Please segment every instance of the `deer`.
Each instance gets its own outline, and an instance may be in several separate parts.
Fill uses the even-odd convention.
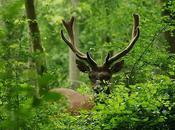
[[[139,17],[137,14],[133,14],[133,22],[132,37],[130,42],[126,48],[120,52],[112,56],[108,53],[102,65],[98,65],[89,53],[89,52],[85,53],[81,52],[75,45],[74,34],[73,26],[74,24],[75,18],[73,17],[68,21],[61,20],[64,26],[67,31],[69,38],[69,39],[66,38],[62,29],[61,32],[61,36],[63,40],[66,44],[73,52],[76,56],[77,57],[76,62],[78,68],[81,72],[86,73],[87,73],[92,84],[92,88],[95,94],[99,94],[99,93],[103,92],[108,95],[111,93],[110,82],[112,75],[118,72],[122,69],[124,64],[124,60],[119,60],[123,57],[129,53],[135,44],[139,37],[139,32],[140,34],[139,27]],[[95,105],[95,100],[93,96],[85,95],[79,93],[74,90],[66,88],[53,88],[50,92],[58,93],[64,96],[68,99],[69,105],[68,111],[72,113],[76,113],[82,109],[88,110],[92,109]],[[106,89],[105,85],[106,86],[108,87]]]

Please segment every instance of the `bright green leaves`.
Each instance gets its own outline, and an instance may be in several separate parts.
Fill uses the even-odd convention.
[[[18,15],[22,8],[23,2],[22,0],[18,0],[8,1],[8,0],[5,2],[1,2],[3,3],[0,10],[2,16],[3,14],[4,18],[9,19],[13,18],[17,15]]]
[[[61,95],[61,94],[56,93],[52,92],[48,92],[44,94],[44,98],[43,99],[50,102],[51,101],[57,101],[57,103],[62,96]]]

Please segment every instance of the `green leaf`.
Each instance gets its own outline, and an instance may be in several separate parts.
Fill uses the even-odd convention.
[[[58,101],[62,96],[63,95],[53,92],[48,92],[47,94],[46,92],[43,98],[44,99],[48,101]]]

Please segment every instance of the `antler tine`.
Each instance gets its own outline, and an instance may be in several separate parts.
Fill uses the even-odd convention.
[[[65,27],[68,33],[70,40],[70,41],[66,39],[65,35],[64,34],[63,30],[61,30],[61,36],[62,38],[65,42],[77,56],[78,58],[86,60],[85,59],[87,58],[86,54],[83,53],[78,50],[75,45],[74,40],[73,27],[74,19],[76,18],[72,17],[70,21],[67,22],[63,20],[63,22],[62,20],[63,24]]]
[[[85,54],[81,52],[77,49],[75,44],[74,37],[73,26],[75,18],[73,16],[70,21],[67,22],[63,20],[63,22],[62,20],[63,24],[65,27],[68,33],[70,40],[71,41],[67,40],[67,39],[64,34],[63,30],[61,30],[61,36],[62,38],[65,42],[71,49],[76,55],[78,58],[83,60],[87,61],[88,64],[92,67],[97,66],[96,62],[95,62],[89,54],[90,53]]]
[[[139,27],[139,16],[137,14],[133,14],[134,20],[133,29],[132,34],[132,38],[130,43],[129,44],[124,50],[110,58],[108,55],[106,58],[106,62],[105,60],[104,66],[109,66],[114,62],[124,56],[128,53],[130,53],[128,52],[132,49],[139,37],[139,32],[140,34]]]
[[[135,14],[133,14],[134,19],[133,24],[132,37],[133,39],[135,37],[137,33],[137,29],[139,26],[139,15]]]
[[[89,53],[90,52],[85,53],[87,54],[87,58],[88,62],[91,66],[92,67],[94,68],[97,67],[97,64],[93,59]]]

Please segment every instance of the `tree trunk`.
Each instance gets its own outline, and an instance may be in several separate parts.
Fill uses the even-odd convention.
[[[73,50],[69,49],[69,78],[71,82],[71,88],[74,89],[78,87],[79,85],[79,71],[76,64],[76,57],[72,51]],[[75,20],[73,29],[74,31],[75,40],[74,38],[75,42],[75,46],[79,46],[78,45],[79,42],[77,37],[78,33],[78,27],[76,25],[76,18]],[[71,1],[73,8],[76,8],[78,4],[78,0],[71,0]]]
[[[40,33],[36,17],[35,7],[34,4],[34,0],[25,0],[25,5],[26,13],[28,21],[29,29],[29,33],[31,40],[31,49],[30,51],[36,55],[37,55],[35,59],[30,62],[31,64],[29,65],[33,64],[35,68],[37,73],[36,76],[36,80],[37,82],[35,84],[36,86],[34,99],[39,99],[41,91],[42,89],[42,91],[47,89],[47,86],[42,86],[40,85],[38,80],[38,76],[41,76],[47,71],[46,66],[46,61],[43,46],[42,48],[40,37]]]
[[[161,1],[164,5],[163,7],[162,16],[166,16],[169,18],[163,21],[168,24],[170,25],[168,26],[175,26],[175,24],[171,21],[174,21],[175,19],[175,12],[171,12],[173,11],[168,8],[171,7],[173,3],[169,0],[161,0]],[[169,50],[170,53],[175,53],[175,29],[170,31],[169,30],[164,33],[165,38],[169,44],[170,45]]]

